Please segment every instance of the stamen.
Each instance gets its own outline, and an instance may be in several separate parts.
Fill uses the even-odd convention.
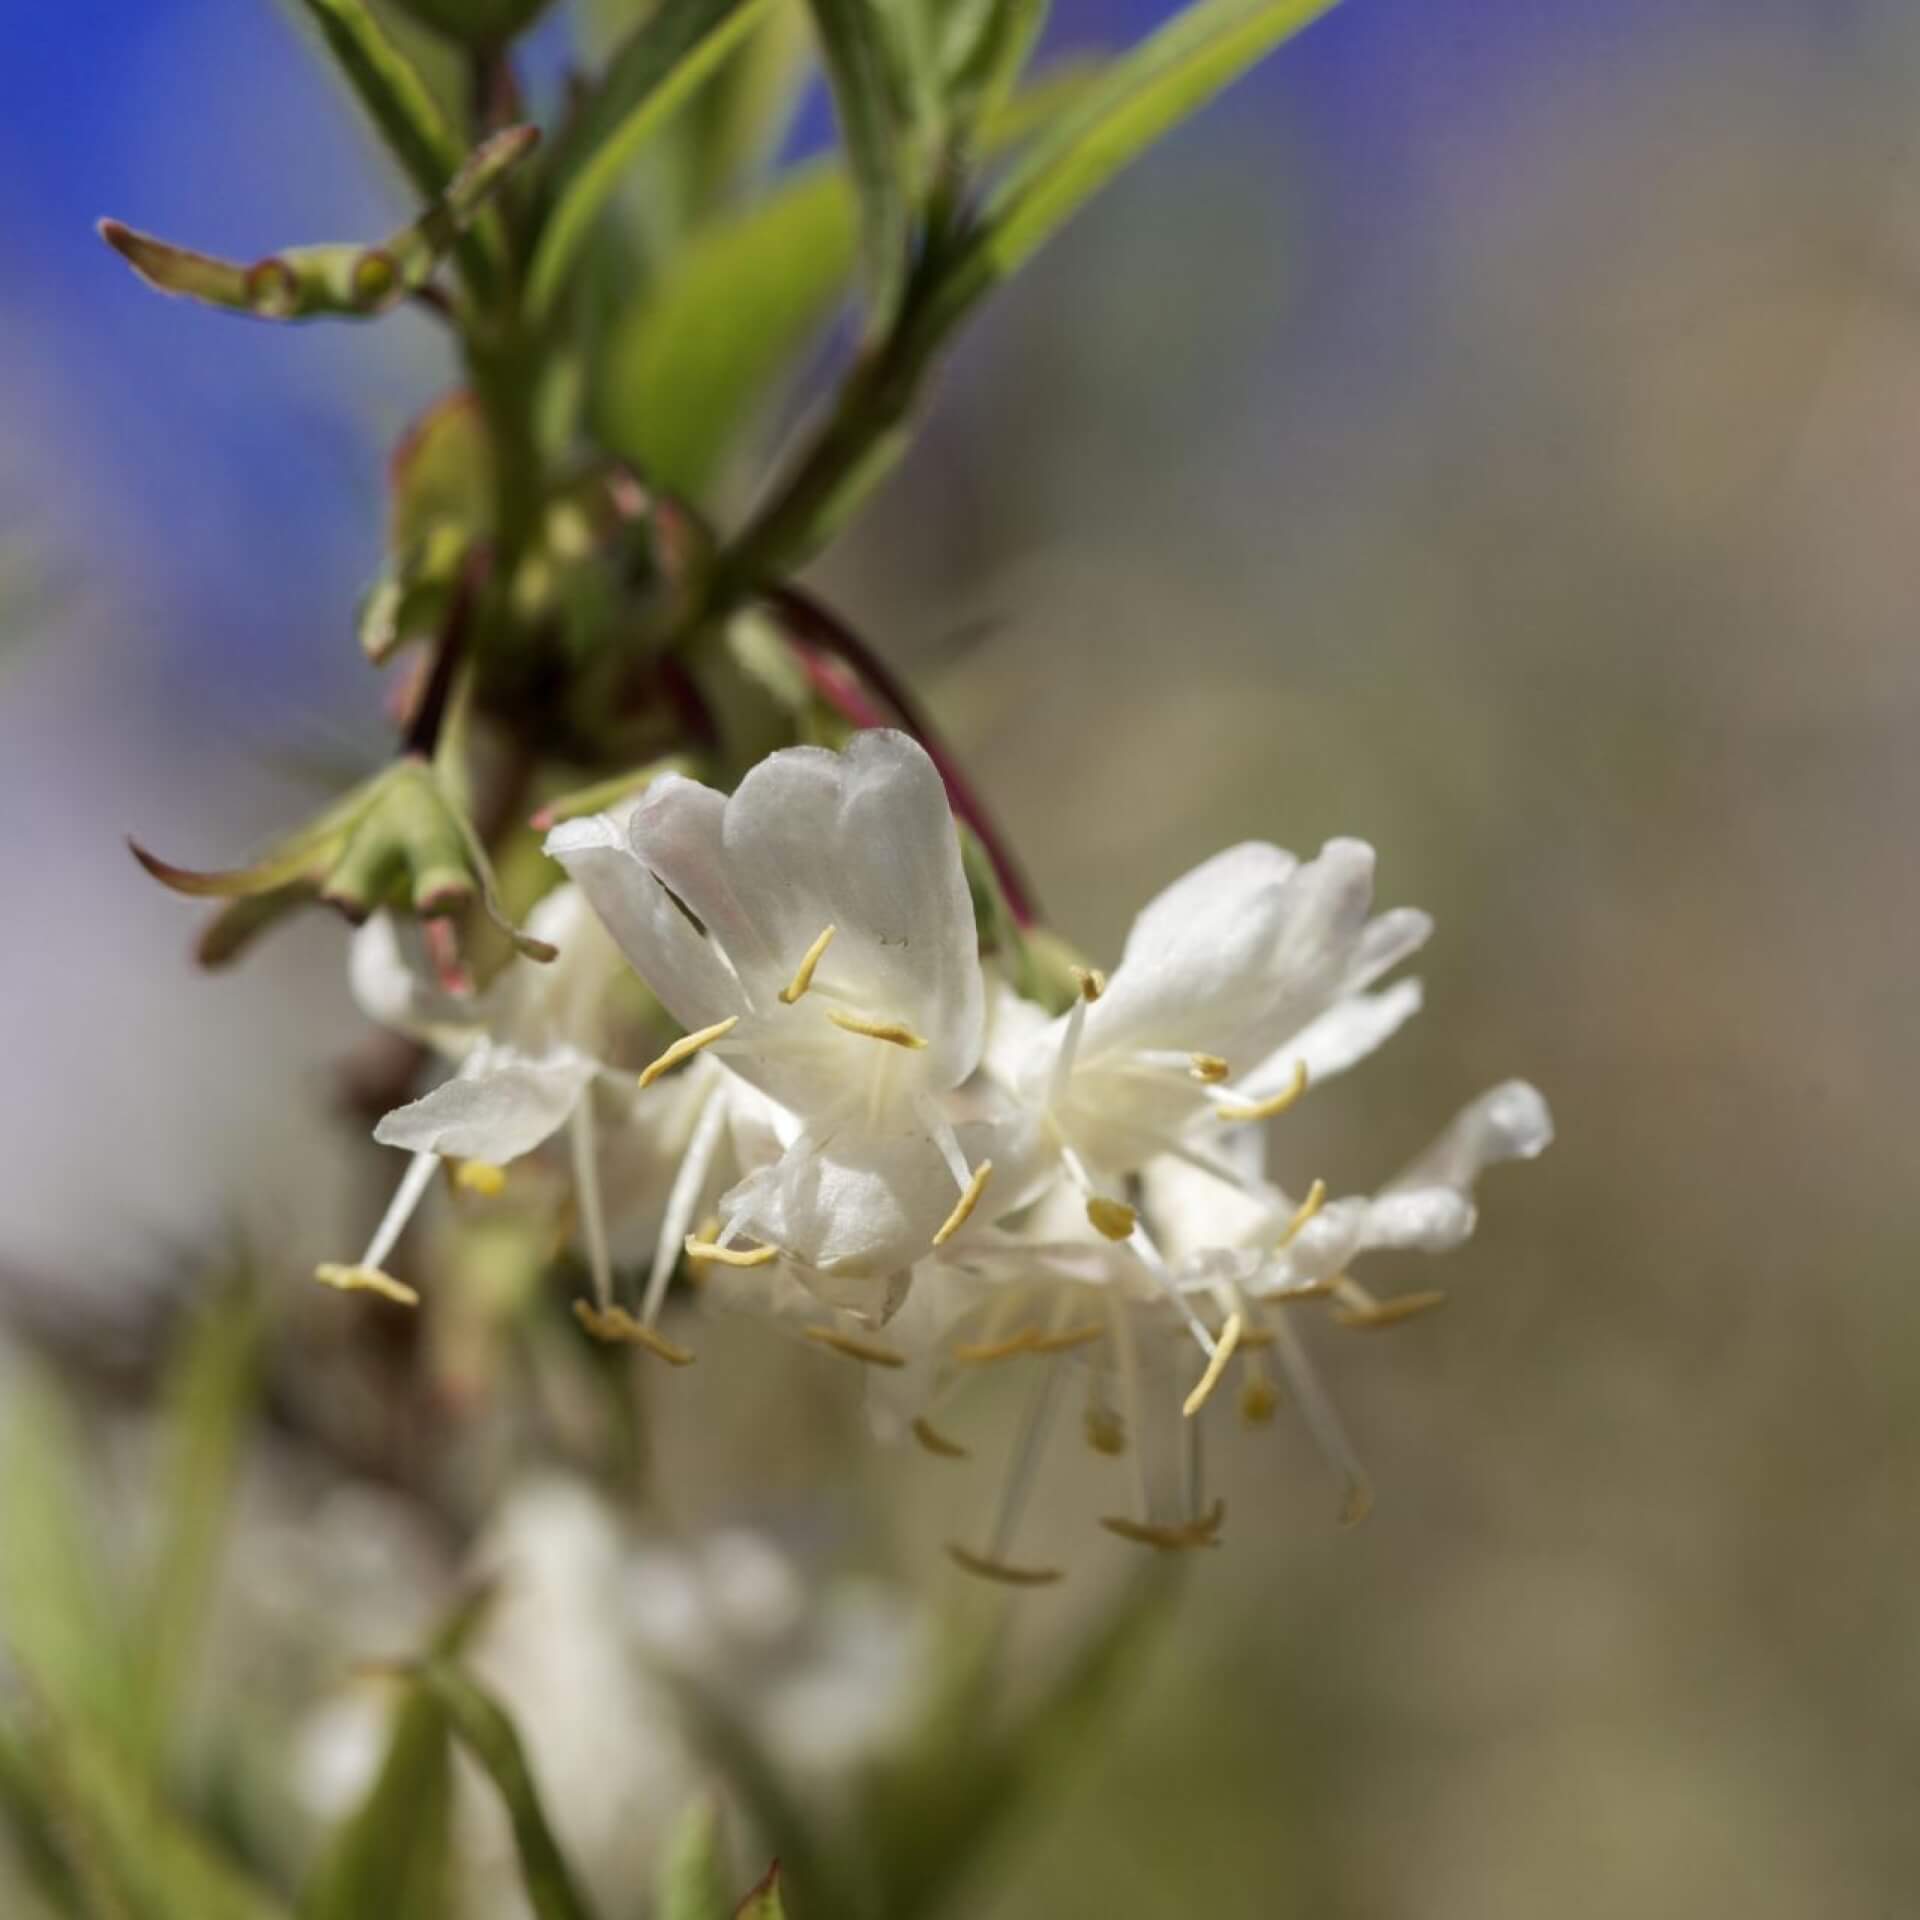
[[[737,1249],[713,1240],[703,1240],[690,1233],[684,1243],[685,1251],[691,1259],[709,1261],[737,1268],[755,1268],[771,1263],[780,1257],[778,1247],[763,1245],[748,1249]]]
[[[1270,1120],[1289,1110],[1306,1092],[1309,1078],[1307,1064],[1302,1060],[1297,1062],[1291,1084],[1285,1089],[1263,1100],[1247,1104],[1222,1104],[1215,1109],[1217,1117],[1224,1122],[1237,1124]]]
[[[314,1278],[322,1284],[339,1291],[372,1293],[401,1305],[415,1308],[419,1303],[419,1295],[415,1289],[395,1279],[377,1267],[361,1264],[324,1263],[315,1269]]]
[[[954,1207],[941,1226],[933,1235],[932,1246],[941,1247],[958,1232],[975,1210],[993,1170],[993,1161],[984,1159],[973,1172]]]
[[[1443,1291],[1436,1289],[1411,1292],[1382,1301],[1375,1298],[1354,1282],[1346,1280],[1334,1288],[1335,1304],[1331,1310],[1332,1317],[1342,1326],[1369,1331],[1386,1330],[1445,1305],[1449,1296]]]
[[[1001,1584],[1018,1587],[1037,1587],[1056,1583],[1065,1576],[1063,1568],[1021,1567],[976,1553],[956,1542],[949,1542],[946,1549],[949,1558],[966,1573]]]
[[[1292,1392],[1325,1459],[1341,1478],[1343,1489],[1339,1524],[1350,1527],[1365,1518],[1374,1503],[1371,1487],[1334,1408],[1321,1383],[1290,1316],[1278,1314],[1272,1322],[1276,1336],[1275,1350],[1287,1375]]]
[[[688,1034],[675,1042],[641,1072],[638,1083],[643,1091],[664,1075],[700,1051],[723,1038],[737,1026],[740,1016],[734,1015],[703,1029]]]
[[[805,953],[790,983],[778,993],[778,998],[784,1004],[792,1006],[808,991],[818,966],[837,929],[834,924],[829,924],[819,934]]]
[[[1193,1052],[1190,1057],[1189,1071],[1192,1078],[1206,1084],[1216,1084],[1229,1078],[1231,1071],[1229,1063],[1221,1056],[1202,1052]]]
[[[601,1308],[584,1299],[576,1299],[573,1304],[574,1317],[590,1336],[605,1343],[637,1346],[676,1367],[691,1365],[697,1357],[693,1352],[670,1341],[650,1327],[643,1324],[617,1305]]]
[[[1028,1325],[1011,1336],[1000,1340],[957,1345],[951,1351],[951,1359],[958,1364],[970,1366],[989,1364],[1034,1350],[1032,1345],[1040,1336],[1037,1328]]]
[[[940,1458],[960,1460],[970,1459],[970,1449],[942,1434],[923,1417],[917,1417],[910,1423],[910,1430],[914,1438],[926,1452]]]
[[[507,1179],[506,1171],[502,1166],[467,1158],[453,1164],[453,1178],[455,1185],[461,1189],[488,1198],[495,1197],[504,1189]]]
[[[583,1091],[571,1114],[568,1129],[576,1193],[595,1300],[603,1312],[612,1306],[612,1263],[600,1188],[594,1116],[590,1091]]]
[[[1107,976],[1103,970],[1097,968],[1074,966],[1070,970],[1082,997],[1088,1003],[1096,1002],[1102,997],[1107,985]]]
[[[641,1308],[641,1320],[650,1327],[656,1320],[665,1299],[676,1258],[686,1238],[727,1121],[727,1102],[715,1091],[704,1103],[670,1189]],[[710,1233],[701,1237],[709,1238],[719,1230],[717,1220]]]
[[[1085,1210],[1089,1223],[1107,1240],[1123,1243],[1132,1236],[1138,1221],[1137,1211],[1126,1203],[1095,1194],[1086,1199]]]
[[[1190,1420],[1199,1413],[1216,1388],[1239,1343],[1245,1328],[1244,1315],[1237,1311],[1229,1314],[1218,1342],[1200,1381],[1189,1395],[1183,1405],[1183,1416]]]
[[[722,1222],[717,1214],[708,1214],[693,1234],[685,1236],[679,1247],[685,1251],[689,1283],[703,1285],[707,1277],[706,1269],[708,1262],[693,1250],[695,1243],[710,1244],[718,1239],[722,1230]]]
[[[875,1020],[836,1008],[828,1009],[827,1017],[835,1025],[845,1031],[912,1050],[924,1050],[929,1044],[927,1040],[902,1022]]]
[[[1239,1408],[1243,1420],[1249,1425],[1264,1426],[1271,1423],[1278,1405],[1278,1394],[1271,1380],[1263,1372],[1257,1375],[1250,1373],[1242,1385]]]
[[[1028,1350],[1039,1355],[1056,1355],[1095,1343],[1106,1336],[1106,1327],[1096,1323],[1041,1333],[1036,1330],[1031,1332],[1027,1342]]]
[[[1089,1406],[1084,1417],[1084,1429],[1087,1443],[1095,1451],[1110,1458],[1125,1453],[1127,1442],[1124,1418],[1114,1409],[1104,1406]]]
[[[1216,1499],[1211,1508],[1194,1520],[1175,1524],[1157,1524],[1139,1521],[1122,1516],[1103,1516],[1099,1522],[1102,1527],[1121,1538],[1162,1551],[1178,1551],[1220,1546],[1219,1534],[1225,1515],[1224,1500]]]
[[[1275,1253],[1284,1252],[1296,1239],[1300,1233],[1324,1206],[1327,1196],[1327,1188],[1324,1179],[1315,1178],[1305,1199],[1295,1211],[1275,1247]]]
[[[815,1325],[803,1329],[803,1337],[865,1364],[888,1368],[903,1368],[907,1363],[906,1356],[883,1344],[828,1326]]]

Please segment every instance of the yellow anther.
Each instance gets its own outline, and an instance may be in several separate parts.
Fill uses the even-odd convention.
[[[1028,1351],[1041,1355],[1055,1355],[1095,1343],[1106,1336],[1108,1329],[1105,1321],[1043,1333],[1031,1329],[1025,1344]]]
[[[1289,1110],[1306,1093],[1309,1076],[1305,1060],[1297,1062],[1291,1083],[1285,1090],[1255,1103],[1222,1105],[1216,1108],[1217,1118],[1230,1123],[1248,1123],[1269,1120]]]
[[[469,1159],[458,1161],[453,1167],[454,1184],[463,1190],[488,1198],[494,1197],[504,1190],[507,1180],[506,1169],[491,1163]]]
[[[1222,1056],[1201,1052],[1195,1052],[1190,1055],[1190,1074],[1194,1079],[1207,1084],[1216,1084],[1229,1078],[1231,1071],[1229,1063]]]
[[[910,1430],[914,1438],[925,1451],[939,1458],[963,1460],[971,1457],[970,1449],[942,1434],[923,1417],[917,1417],[911,1422]]]
[[[1137,1224],[1136,1210],[1125,1203],[1095,1194],[1087,1199],[1085,1209],[1087,1219],[1097,1232],[1110,1241],[1123,1242],[1130,1238]]]
[[[815,939],[802,958],[790,983],[779,992],[778,998],[784,1004],[792,1006],[808,991],[819,963],[837,930],[835,924],[828,924]]]
[[[693,1352],[670,1341],[617,1305],[602,1310],[583,1298],[573,1302],[574,1317],[590,1336],[605,1343],[637,1346],[676,1367],[691,1365],[697,1357]]]
[[[1100,1525],[1120,1538],[1163,1551],[1176,1551],[1218,1546],[1225,1512],[1224,1501],[1218,1499],[1208,1511],[1190,1522],[1162,1525],[1137,1521],[1123,1516],[1109,1516],[1101,1518]]]
[[[1278,1403],[1278,1394],[1272,1382],[1264,1377],[1255,1376],[1247,1378],[1242,1387],[1239,1405],[1241,1416],[1250,1425],[1263,1426],[1272,1422]]]
[[[842,1030],[861,1036],[885,1042],[911,1050],[923,1050],[929,1045],[927,1040],[902,1022],[871,1019],[835,1008],[828,1011],[828,1019]]]
[[[1191,1418],[1198,1414],[1211,1396],[1238,1346],[1245,1329],[1245,1321],[1242,1314],[1236,1311],[1229,1314],[1202,1377],[1182,1406],[1184,1417]]]
[[[963,1365],[984,1365],[1033,1351],[1035,1342],[1040,1336],[1037,1328],[1028,1326],[1003,1339],[987,1342],[956,1345],[951,1351],[951,1357],[955,1363]]]
[[[975,1210],[993,1170],[992,1160],[984,1160],[976,1167],[951,1212],[933,1236],[932,1243],[935,1247],[943,1246],[965,1223]]]
[[[1345,1488],[1339,1518],[1339,1525],[1349,1528],[1358,1525],[1367,1518],[1373,1508],[1374,1497],[1371,1485],[1364,1477],[1356,1477],[1349,1480]]]
[[[1371,1331],[1384,1330],[1445,1305],[1448,1297],[1444,1291],[1433,1289],[1406,1293],[1380,1302],[1369,1295],[1361,1299],[1350,1298],[1347,1290],[1336,1290],[1336,1302],[1331,1310],[1333,1318],[1343,1326]],[[1348,1283],[1353,1295],[1361,1291]]]
[[[1127,1440],[1125,1422],[1119,1414],[1108,1408],[1089,1408],[1085,1415],[1084,1428],[1087,1443],[1095,1451],[1107,1456],[1118,1456],[1125,1451]]]
[[[1108,976],[1098,968],[1075,966],[1070,970],[1081,995],[1089,1004],[1098,1001],[1106,989]]]
[[[641,1072],[638,1083],[641,1090],[649,1087],[661,1077],[700,1051],[725,1037],[738,1024],[739,1016],[735,1015],[703,1029],[687,1034],[675,1042]]]
[[[1305,1199],[1295,1211],[1275,1247],[1276,1253],[1285,1251],[1323,1207],[1328,1196],[1325,1181],[1316,1177]]]
[[[686,1253],[690,1258],[738,1268],[757,1268],[779,1259],[779,1248],[767,1245],[744,1249],[723,1246],[716,1242],[689,1235],[684,1243]]]
[[[975,1553],[957,1543],[949,1543],[946,1550],[950,1559],[964,1571],[977,1577],[1016,1587],[1036,1587],[1055,1583],[1064,1577],[1062,1569],[1021,1567]]]
[[[316,1267],[314,1277],[320,1283],[338,1291],[372,1293],[400,1305],[411,1307],[418,1306],[419,1296],[416,1290],[379,1269],[367,1265],[327,1263]]]
[[[907,1364],[906,1357],[892,1348],[833,1327],[815,1325],[804,1329],[803,1337],[865,1364],[889,1368],[901,1368]]]

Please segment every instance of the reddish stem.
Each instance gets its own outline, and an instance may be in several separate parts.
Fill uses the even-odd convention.
[[[1040,916],[1020,866],[955,757],[902,682],[843,619],[806,590],[789,584],[766,588],[763,598],[784,623],[813,685],[834,709],[859,728],[887,725],[889,716],[868,697],[869,689],[890,712],[892,720],[920,743],[942,777],[954,811],[978,837],[991,863],[1011,914],[1022,930],[1033,928]],[[857,676],[852,683],[832,670],[822,654]]]

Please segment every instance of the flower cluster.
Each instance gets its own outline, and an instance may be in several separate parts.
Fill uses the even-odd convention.
[[[1411,908],[1374,913],[1372,850],[1338,839],[1309,861],[1257,842],[1223,852],[1169,887],[1141,912],[1110,975],[1082,967],[1064,1012],[1026,1000],[982,953],[957,830],[935,765],[907,735],[872,729],[836,752],[806,746],[773,753],[727,795],[673,774],[618,811],[560,825],[546,844],[571,881],[543,903],[533,929],[563,954],[552,969],[520,961],[488,996],[450,996],[404,955],[386,922],[363,934],[357,970],[367,1005],[458,1059],[450,1081],[382,1121],[377,1136],[417,1156],[364,1261],[322,1277],[405,1294],[380,1268],[440,1157],[455,1157],[470,1183],[568,1129],[596,1301],[579,1309],[588,1330],[688,1359],[657,1327],[676,1270],[716,1302],[766,1312],[870,1369],[876,1416],[936,1453],[961,1452],[936,1415],[981,1367],[1016,1355],[1069,1356],[1087,1373],[1089,1441],[1136,1459],[1136,1510],[1105,1525],[1161,1548],[1212,1544],[1223,1516],[1198,1485],[1197,1417],[1231,1371],[1248,1421],[1271,1418],[1283,1379],[1342,1478],[1350,1518],[1366,1506],[1365,1480],[1310,1365],[1296,1320],[1309,1303],[1346,1325],[1386,1327],[1438,1302],[1435,1292],[1376,1299],[1353,1269],[1373,1249],[1450,1250],[1474,1229],[1474,1182],[1490,1163],[1537,1154],[1552,1137],[1545,1101],[1527,1084],[1508,1081],[1469,1105],[1416,1163],[1377,1193],[1333,1198],[1321,1179],[1295,1191],[1267,1177],[1264,1124],[1378,1048],[1421,1004],[1418,981],[1377,984],[1428,937],[1429,920]],[[678,1160],[637,1312],[614,1303],[593,1134],[594,1088],[610,1080],[592,1028],[622,954],[681,1030],[624,1093]],[[1055,1577],[1010,1557],[1024,1467],[984,1547],[952,1549],[969,1569],[1013,1582]],[[1171,1484],[1155,1484],[1149,1442],[1173,1431],[1187,1444]],[[1059,1372],[1052,1368],[1019,1456],[1029,1460]]]

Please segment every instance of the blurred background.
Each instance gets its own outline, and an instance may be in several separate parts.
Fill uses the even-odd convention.
[[[1920,1644],[1912,1625],[1920,1464],[1920,1201],[1916,1175],[1920,509],[1920,29],[1900,1],[1350,0],[1098,202],[963,343],[908,467],[816,574],[942,715],[1034,871],[1051,920],[1105,958],[1148,893],[1230,839],[1372,839],[1385,898],[1434,911],[1426,1014],[1378,1061],[1302,1111],[1301,1151],[1358,1186],[1389,1174],[1482,1086],[1521,1073],[1551,1097],[1561,1139],[1540,1165],[1492,1177],[1478,1240],[1437,1274],[1453,1305],[1391,1337],[1325,1346],[1328,1375],[1380,1490],[1371,1521],[1343,1534],[1311,1447],[1284,1423],[1222,1450],[1229,1544],[1196,1565],[1176,1623],[1108,1738],[1007,1854],[983,1913],[1355,1920],[1904,1914],[1919,1884]],[[217,251],[383,231],[403,205],[318,61],[262,0],[77,0],[10,11],[0,78],[0,810],[6,961],[0,1005],[0,1296],[15,1348],[51,1351],[104,1411],[138,1406],[152,1331],[213,1250],[243,1237],[280,1291],[362,1231],[368,1162],[338,1127],[337,1072],[356,1041],[336,923],[305,918],[218,980],[190,966],[191,914],[136,873],[121,835],[209,866],[234,858],[383,751],[378,689],[350,634],[377,547],[383,448],[449,376],[427,325],[270,330],[153,299],[92,236],[102,213]],[[949,1582],[923,1459],[870,1454],[846,1372],[739,1329],[729,1363],[663,1389],[656,1436],[679,1524],[749,1521],[930,1593]],[[283,1434],[284,1474],[251,1490],[237,1561],[298,1587],[297,1535],[335,1524],[366,1564],[334,1562],[340,1661],[403,1645],[450,1545],[382,1518],[392,1491],[322,1472]],[[1029,1530],[1079,1540],[1102,1466],[1060,1449]],[[1062,47],[1131,39],[1168,8],[1082,0],[1056,10]],[[470,1467],[481,1508],[505,1466]],[[1085,1555],[1095,1585],[1126,1549]],[[540,36],[557,73],[567,22]]]

